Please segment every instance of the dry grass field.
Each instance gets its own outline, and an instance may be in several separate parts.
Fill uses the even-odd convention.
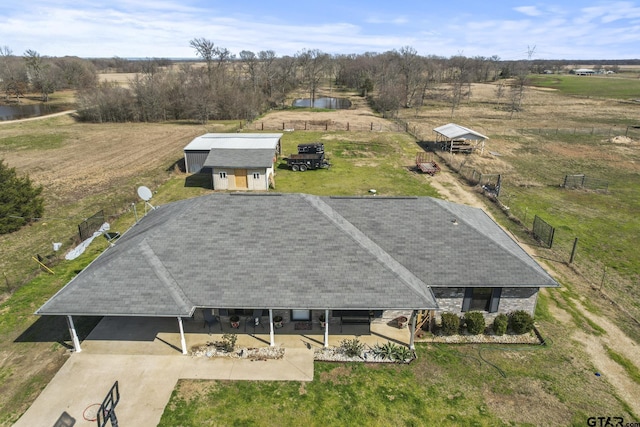
[[[182,156],[182,149],[193,137],[206,132],[233,131],[239,123],[212,123],[204,126],[193,123],[162,123],[89,124],[76,122],[70,114],[56,117],[22,122],[0,122],[0,158],[44,187],[46,218],[16,233],[0,237],[3,252],[0,261],[6,287],[0,303],[10,295],[7,291],[18,286],[39,268],[30,258],[36,254],[49,255],[52,241],[63,241],[65,250],[75,244],[78,222],[100,209],[105,209],[108,215],[122,214],[136,198],[136,188],[143,184],[155,190],[173,176],[184,182],[184,176],[174,168]],[[551,160],[561,157],[576,168],[603,160],[609,168],[637,181],[629,184],[640,188],[640,139],[625,137],[628,121],[639,118],[640,104],[625,100],[565,96],[553,90],[527,88],[522,111],[512,115],[503,108],[506,99],[497,100],[495,84],[473,84],[470,95],[453,112],[446,102],[432,99],[422,109],[408,109],[400,112],[400,118],[421,141],[433,141],[433,127],[454,122],[489,135],[484,154],[468,156],[441,154],[443,173],[425,180],[449,200],[485,207],[505,226],[509,227],[503,215],[454,173],[461,162],[487,173],[500,173],[506,177],[505,188],[518,196],[511,201],[515,211],[518,201],[529,197],[524,190],[551,188],[564,173],[581,171],[560,170]],[[603,298],[598,287],[601,266],[585,261],[574,267],[558,261],[558,253],[526,245],[527,239],[515,228],[510,228],[528,250],[547,266],[564,286],[562,290],[545,293],[541,300],[550,319],[543,319],[547,333],[567,340],[555,350],[554,357],[588,370],[597,367],[608,373],[608,386],[588,382],[595,396],[610,391],[628,412],[640,417],[640,380],[632,375],[640,370],[640,355],[637,350],[639,327],[614,304]],[[14,410],[18,413],[35,398],[37,391],[64,361],[64,350],[56,342],[20,343],[20,350],[12,347],[21,331],[13,330],[0,354],[0,408],[18,405]],[[378,117],[358,96],[347,95],[354,101],[353,109],[331,112],[316,112],[292,110],[270,112],[245,128],[254,129],[260,122],[270,132],[287,123],[321,122],[338,123],[348,122],[355,128],[368,128],[373,123],[381,129],[397,129],[397,124]],[[553,393],[538,385],[526,387],[527,401],[537,411],[548,411],[553,420],[565,420],[570,413],[570,402],[560,402]],[[537,128],[579,129],[596,128],[611,129],[610,134],[596,140],[590,136],[587,141],[548,143],[547,138],[518,131]],[[611,270],[606,279],[620,288],[606,287],[613,297],[638,319],[640,295],[633,276],[618,277]],[[517,400],[505,401],[502,395],[487,391],[486,403],[501,419],[533,424],[536,419],[520,407]],[[531,167],[525,160],[537,156],[532,147],[538,147],[550,162],[535,173],[523,172],[522,167]],[[2,379],[13,370],[20,370],[24,375],[23,383],[11,383]],[[399,166],[409,168],[413,159],[408,153]],[[616,361],[609,349],[626,359],[627,366]],[[130,77],[108,75],[125,85]],[[599,176],[607,178],[607,168],[596,170]],[[579,391],[580,398],[587,398],[590,390]],[[564,389],[565,385],[552,383],[551,388]],[[637,241],[638,227],[629,239]],[[30,387],[36,387],[36,392],[24,392]],[[549,212],[559,208],[543,206]]]

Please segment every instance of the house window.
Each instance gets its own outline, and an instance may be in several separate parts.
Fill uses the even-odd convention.
[[[502,288],[494,288],[481,287],[477,288],[466,288],[462,306],[462,312],[471,311],[476,311],[497,312],[499,304]]]
[[[219,172],[219,175],[220,179],[226,179],[227,177],[227,173],[225,172]]]
[[[253,173],[253,178],[256,179],[260,179],[260,173]]]
[[[310,310],[300,309],[293,309],[295,310],[291,310],[291,320],[296,321],[307,321],[311,320],[311,312]]]

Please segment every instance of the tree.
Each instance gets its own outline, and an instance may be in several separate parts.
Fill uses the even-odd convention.
[[[38,52],[29,49],[25,52],[24,57],[32,86],[41,93],[43,102],[47,102],[49,94],[54,92],[55,88],[55,78],[52,72],[50,64],[46,63]]]
[[[302,70],[302,81],[309,92],[310,96],[311,105],[313,108],[317,90],[320,85],[320,83],[327,70],[328,64],[331,59],[329,55],[317,49],[311,50],[304,50],[298,53],[296,56],[298,63]]]
[[[209,87],[211,88],[213,84],[213,61],[216,54],[217,49],[212,41],[208,40],[204,38],[197,38],[190,41],[190,45],[195,49],[197,54],[206,62],[207,68],[207,74],[209,82]]]
[[[4,160],[0,159],[0,234],[5,234],[18,230],[23,226],[34,221],[39,217],[41,217],[44,210],[44,201],[40,195],[42,191],[42,187],[33,185],[28,177],[18,177],[14,168],[10,168],[4,164]]]

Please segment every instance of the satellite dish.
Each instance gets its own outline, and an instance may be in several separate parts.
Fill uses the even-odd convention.
[[[147,206],[148,206],[153,210],[156,208],[148,202],[152,197],[152,193],[150,189],[145,186],[141,186],[137,188],[137,192],[138,196],[145,202],[145,215],[146,213]]]
[[[137,188],[137,193],[140,198],[146,202],[148,202],[152,197],[152,193],[150,189],[145,186],[141,186]]]

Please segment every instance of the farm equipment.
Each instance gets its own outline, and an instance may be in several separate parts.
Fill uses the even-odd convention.
[[[325,158],[323,143],[313,143],[311,144],[302,144],[298,145],[298,154],[292,154],[286,159],[288,167],[295,171],[301,171],[303,172],[309,169],[327,168],[331,166]]]
[[[433,176],[441,170],[437,163],[433,159],[433,154],[425,152],[418,152],[416,156],[416,165],[417,169],[424,173],[428,174]]]

